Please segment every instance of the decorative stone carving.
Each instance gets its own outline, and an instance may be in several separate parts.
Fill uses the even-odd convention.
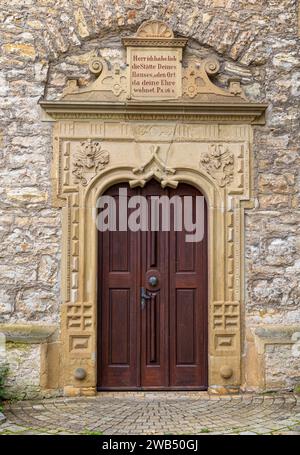
[[[85,302],[81,304],[77,303],[78,304],[68,304],[67,309],[67,328],[73,330],[71,331],[78,330],[82,330],[80,331],[88,330],[92,328],[92,305]]]
[[[246,99],[246,97],[243,90],[241,86],[240,79],[238,78],[231,78],[229,81],[229,92],[234,95],[237,96],[239,96],[245,99]]]
[[[215,329],[228,330],[237,329],[239,326],[239,306],[238,302],[214,302],[213,313],[213,325]]]
[[[84,186],[86,186],[92,178],[96,175],[99,170],[103,169],[108,164],[109,160],[109,153],[105,150],[102,149],[100,142],[93,141],[89,139],[81,143],[79,151],[74,161],[72,173],[75,177],[75,183],[80,183]]]
[[[84,380],[86,377],[86,370],[83,368],[77,368],[74,372],[74,378],[78,380]]]
[[[133,37],[128,37],[121,39],[127,50],[127,64],[116,64],[112,65],[103,58],[95,51],[90,59],[89,68],[92,73],[97,75],[97,79],[87,87],[79,87],[76,79],[69,80],[63,94],[63,100],[76,100],[111,101],[115,100],[122,101],[134,99],[143,99],[147,101],[153,99],[175,99],[182,103],[187,99],[191,98],[195,101],[221,101],[228,100],[232,103],[245,102],[246,98],[238,80],[234,78],[230,80],[229,91],[218,87],[208,78],[218,73],[220,65],[214,57],[208,57],[202,60],[190,59],[186,68],[182,68],[182,52],[187,42],[187,38],[175,38],[172,30],[168,24],[158,20],[150,20],[143,23]],[[143,81],[144,69],[139,63],[144,63],[152,74]],[[165,72],[162,78],[156,75]]]
[[[125,94],[126,86],[126,76],[123,69],[121,69],[120,65],[116,63],[110,68],[108,68],[108,64],[106,61],[96,54],[93,54],[89,63],[89,68],[91,72],[99,76],[95,89],[99,86],[99,90],[108,90],[112,91],[115,96],[119,97],[123,91]]]
[[[233,154],[231,154],[227,145],[221,144],[209,144],[210,152],[205,154],[200,160],[200,166],[202,165],[205,169],[208,174],[218,182],[219,186],[223,187],[229,184],[233,179],[234,163],[234,159]]]
[[[233,301],[234,297],[234,280],[240,273],[238,265],[238,258],[234,258],[235,249],[234,238],[234,230],[235,226],[234,219],[234,214],[232,209],[230,208],[227,213],[226,219],[227,223],[227,264],[227,291],[228,299]],[[234,267],[234,262],[236,263]]]
[[[215,340],[214,347],[217,353],[218,352],[231,351],[236,349],[236,335],[234,332],[233,334],[227,333],[221,334],[223,333],[216,333],[215,336]]]
[[[70,353],[74,355],[78,355],[80,357],[85,356],[83,357],[89,356],[91,349],[90,342],[91,344],[91,336],[89,335],[85,335],[78,334],[74,335],[70,335]]]
[[[234,93],[222,89],[213,84],[210,80],[208,76],[214,75],[218,73],[220,67],[219,63],[216,59],[211,57],[200,61],[194,59],[189,61],[188,66],[183,69],[182,88],[182,92],[183,96],[187,96],[190,98],[194,98],[199,95],[215,95],[228,97],[232,97]],[[238,90],[235,94],[240,94],[242,90]]]
[[[122,67],[118,64],[110,65],[106,60],[94,53],[89,62],[89,68],[92,73],[98,76],[96,80],[93,83],[86,87],[79,87],[77,80],[70,79],[63,93],[63,99],[70,100],[81,100],[81,99],[97,101],[110,101],[118,99],[124,100],[126,98],[127,82],[127,74],[125,63]]]
[[[103,70],[104,63],[101,57],[99,57],[95,52],[91,57],[90,61],[89,62],[89,70],[93,73],[97,75],[101,74],[101,73]]]
[[[162,21],[158,20],[148,20],[141,24],[141,25],[133,37],[128,37],[121,39],[125,47],[130,46],[134,47],[137,46],[174,47],[183,48],[186,44],[188,40],[185,38],[175,38],[173,31],[168,24]]]
[[[148,20],[150,21],[143,22],[139,28],[136,33],[136,37],[143,38],[174,38],[174,34],[172,30],[167,24],[162,21],[156,20]]]
[[[231,369],[229,366],[225,365],[220,368],[220,373],[221,377],[225,378],[223,379],[228,379],[232,377],[233,373],[232,367]]]
[[[220,361],[222,357],[226,363],[221,362],[220,368],[216,374],[219,374],[222,379],[230,379],[234,375],[240,376],[240,369],[239,360],[233,356],[231,357],[230,353],[239,352],[240,350],[240,302],[236,301],[214,301],[212,309],[212,325],[214,333],[213,338],[213,348],[216,354],[220,356]]]
[[[138,177],[129,181],[130,187],[135,188],[133,187],[139,186],[143,187],[147,181],[153,178],[161,182],[161,185],[164,189],[167,185],[175,189],[178,185],[178,181],[171,177],[176,173],[176,170],[169,167],[158,157],[159,146],[155,145],[151,145],[151,157],[143,164],[139,167],[133,169],[132,172]]]
[[[68,267],[67,275],[68,289],[68,297],[72,302],[76,302],[78,298],[78,290],[79,268],[79,197],[78,193],[73,193],[71,196],[71,205],[72,209],[70,212],[69,220],[70,232],[70,240]]]
[[[145,138],[152,140],[157,138],[159,140],[169,140],[174,138],[174,125],[163,125],[159,126],[151,124],[144,124],[140,123],[132,126],[132,130],[136,138],[144,139]]]

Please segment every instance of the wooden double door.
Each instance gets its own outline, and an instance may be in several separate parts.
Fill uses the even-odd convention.
[[[192,389],[205,390],[207,386],[207,234],[206,224],[207,211],[205,202],[204,219],[205,227],[203,240],[199,242],[186,242],[186,230],[175,231],[172,218],[170,230],[160,230],[134,231],[113,231],[99,232],[98,327],[98,390],[155,390]],[[194,205],[195,197],[201,195],[195,188],[185,184],[179,184],[177,189],[163,189],[154,179],[143,188],[131,189],[124,183],[111,187],[106,193],[115,199],[117,215],[119,211],[119,188],[126,188],[128,201],[132,196],[145,196],[148,201],[154,196],[179,196],[184,203],[184,196],[192,196]],[[149,227],[151,224],[151,211],[149,207],[148,216]]]

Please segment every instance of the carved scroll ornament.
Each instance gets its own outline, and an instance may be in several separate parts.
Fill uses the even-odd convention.
[[[194,98],[198,95],[208,94],[211,95],[216,95],[230,97],[235,96],[233,95],[239,96],[245,99],[243,92],[237,79],[233,82],[231,82],[229,91],[216,86],[208,77],[215,75],[219,72],[220,66],[219,62],[212,56],[201,61],[193,59],[190,60],[187,67],[183,69],[183,76],[182,81],[183,85],[182,92],[183,96],[187,96],[190,98]]]

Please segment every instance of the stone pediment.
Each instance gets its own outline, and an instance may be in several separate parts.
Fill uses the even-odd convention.
[[[220,66],[218,62],[213,56],[200,60],[194,58],[190,59],[183,65],[182,61],[184,48],[188,40],[184,38],[175,38],[173,32],[169,26],[161,21],[150,20],[143,23],[133,37],[125,37],[122,41],[127,51],[127,61],[120,64],[112,64],[96,53],[93,54],[89,64],[89,70],[97,76],[96,80],[87,86],[79,87],[77,79],[70,79],[64,90],[61,100],[54,102],[41,101],[41,105],[48,111],[49,106],[57,105],[73,107],[79,104],[112,104],[121,106],[137,105],[150,106],[162,104],[169,105],[199,105],[203,104],[216,105],[242,106],[242,111],[251,104],[252,108],[259,105],[248,102],[238,79],[229,80],[229,86],[225,89],[218,86],[210,79],[219,72]],[[258,117],[265,107],[263,106],[257,113]]]
[[[181,84],[181,95],[173,98],[167,98],[167,102],[187,102],[191,103],[204,102],[227,102],[231,103],[244,102],[248,102],[238,80],[231,80],[228,91],[217,86],[210,80],[210,76],[217,74],[219,70],[219,64],[217,60],[213,58],[201,60],[191,59],[186,67],[182,67]],[[117,102],[124,101],[147,102],[148,98],[135,99],[128,96],[128,69],[116,64],[112,66],[102,58],[95,55],[92,59],[89,66],[91,72],[98,74],[97,79],[89,87],[80,88],[77,84],[77,80],[69,80],[64,92],[62,99],[72,101],[95,101],[99,102],[104,101]],[[166,99],[162,97],[151,101],[158,102]]]
[[[105,59],[96,51],[92,56],[89,63],[89,70],[96,75],[96,80],[87,86],[80,87],[77,79],[69,79],[61,99],[56,101],[50,101],[42,100],[40,103],[47,113],[57,119],[63,111],[65,119],[69,112],[85,112],[86,115],[102,111],[113,110],[112,114],[118,112],[127,113],[152,112],[183,112],[191,114],[236,115],[247,116],[246,122],[262,122],[261,117],[267,105],[255,103],[250,103],[246,98],[238,78],[231,79],[227,88],[222,88],[216,85],[211,78],[220,71],[220,65],[216,58],[210,57],[203,59],[189,58],[183,63],[183,54],[188,38],[176,38],[171,28],[162,21],[152,20],[143,23],[134,36],[121,39],[127,51],[127,62],[113,64]]]

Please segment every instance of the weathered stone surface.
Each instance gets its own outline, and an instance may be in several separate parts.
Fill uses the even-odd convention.
[[[262,195],[259,197],[260,207],[262,210],[271,209],[271,210],[279,208],[286,209],[288,209],[290,200],[289,196],[281,195],[277,195],[273,194],[275,195]]]
[[[295,355],[292,345],[268,345],[266,348],[266,384],[268,388],[272,388],[279,389],[285,387],[289,387],[293,390],[294,385],[300,383],[299,361],[300,355]],[[286,359],[289,359],[288,363]]]
[[[53,336],[57,328],[56,326],[46,325],[40,326],[42,325],[16,324],[0,324],[0,333],[4,334],[7,342],[20,343],[38,344],[45,341],[51,337],[53,338]],[[8,348],[12,346],[8,344]],[[18,346],[16,344],[16,349]]]
[[[13,202],[36,203],[42,202],[46,200],[47,198],[47,193],[41,192],[38,188],[32,187],[22,187],[22,188],[7,190],[7,199],[13,201]]]
[[[6,390],[9,397],[21,399],[34,398],[40,396],[40,380],[39,376],[40,360],[40,345],[36,344],[28,344],[8,342],[6,345],[6,360],[10,367],[8,379],[6,385]]]
[[[16,54],[21,57],[32,60],[35,58],[35,49],[33,45],[32,44],[24,43],[16,43],[12,44],[8,43],[9,44],[4,44],[2,48],[4,52],[4,53],[11,54]]]

